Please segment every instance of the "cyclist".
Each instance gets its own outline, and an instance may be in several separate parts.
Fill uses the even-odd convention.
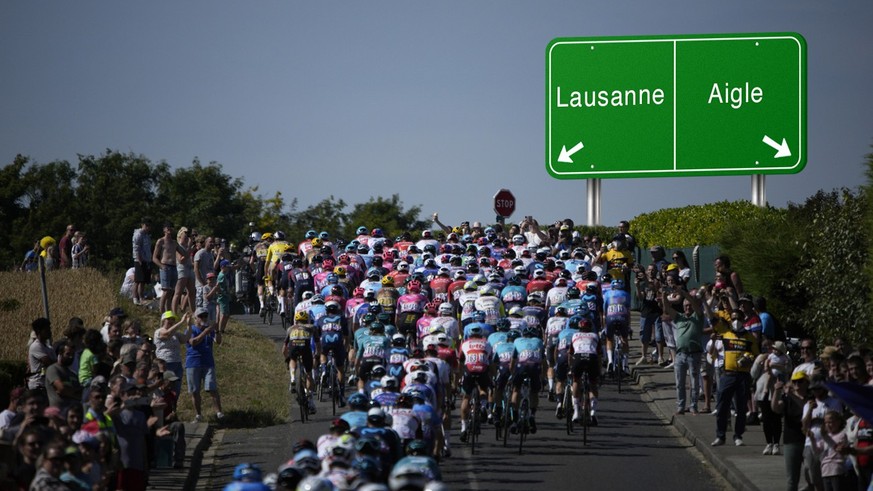
[[[527,293],[525,287],[521,285],[522,281],[521,277],[514,275],[508,279],[508,283],[501,292],[500,297],[504,304],[505,309],[510,310],[514,307],[523,307],[525,304]]]
[[[281,231],[276,231],[273,235],[273,240],[267,250],[267,253],[265,259],[265,276],[270,277],[270,280],[274,286],[276,282],[273,282],[273,276],[276,271],[276,267],[282,256],[286,251],[290,245],[285,239],[285,234]]]
[[[320,359],[322,366],[326,363],[328,354],[332,353],[338,376],[340,388],[340,407],[345,405],[344,393],[345,385],[343,370],[347,347],[348,329],[346,321],[341,312],[339,304],[335,302],[329,302],[325,307],[325,314],[321,317],[316,319],[315,323],[320,333],[322,350]],[[320,298],[317,294],[313,300]]]
[[[526,287],[528,294],[535,292],[543,292],[544,295],[552,286],[552,283],[546,277],[546,271],[543,269],[534,269],[532,273],[532,280],[528,283]]]
[[[401,393],[398,396],[393,406],[387,412],[391,416],[392,422],[391,427],[399,436],[404,446],[415,439],[421,439],[423,436],[422,424],[420,419],[413,409],[414,401],[410,395]]]
[[[468,434],[467,421],[470,415],[470,397],[474,389],[480,391],[480,400],[487,400],[487,392],[490,387],[490,371],[493,354],[491,345],[486,341],[485,332],[480,324],[469,325],[469,338],[461,344],[460,361],[464,368],[464,376],[461,384],[463,396],[461,407],[461,441],[466,443]],[[472,408],[477,411],[481,408]]]
[[[376,300],[382,307],[382,311],[388,313],[393,316],[396,310],[397,302],[400,297],[400,293],[395,286],[394,277],[388,275],[381,277],[381,289],[376,294]]]
[[[555,310],[555,315],[547,320],[545,332],[545,342],[547,369],[547,375],[549,390],[549,400],[554,402],[556,394],[560,393],[556,391],[555,382],[556,348],[558,343],[558,338],[561,332],[566,328],[568,321],[567,309],[563,306],[558,306]]]
[[[627,364],[628,342],[630,323],[630,313],[631,301],[629,293],[624,288],[624,280],[615,278],[611,283],[611,289],[603,295],[603,308],[605,312],[606,328],[606,347],[608,360],[607,371],[609,373],[616,369],[615,363],[619,363],[622,371],[629,373]],[[613,340],[616,333],[621,337],[622,349],[619,360],[613,360]]]
[[[468,324],[464,327],[464,340],[469,339],[471,336],[474,328],[480,328],[484,337],[490,336],[494,331],[493,327],[485,322],[485,313],[478,310],[473,312],[472,317],[471,315],[472,322]]]
[[[442,331],[448,338],[450,342],[450,347],[454,348],[459,345],[459,327],[458,320],[454,315],[454,309],[451,303],[447,302],[442,302],[438,308],[438,316],[433,319],[430,324],[431,332],[438,331]]]
[[[389,375],[386,375],[381,378],[379,389],[371,392],[371,401],[386,410],[395,404],[396,401],[400,394],[399,392],[400,386],[398,379]]]
[[[351,430],[354,431],[366,425],[366,418],[370,403],[369,398],[364,393],[356,392],[349,396],[347,402],[350,410],[339,417],[348,423]]]
[[[546,307],[550,315],[554,314],[555,307],[562,304],[568,297],[568,291],[569,289],[567,279],[563,277],[558,277],[554,282],[554,286],[548,292],[546,298]]]
[[[261,239],[254,247],[254,253],[251,258],[252,262],[251,264],[252,268],[255,272],[255,276],[257,285],[257,292],[260,303],[260,315],[265,316],[264,293],[266,270],[266,258],[268,249],[272,242],[273,238],[272,234],[268,232],[261,235]]]
[[[290,386],[292,391],[296,390],[296,380],[297,358],[301,359],[307,374],[306,388],[309,393],[309,412],[314,414],[316,410],[313,397],[314,387],[312,374],[313,368],[313,352],[311,347],[314,342],[316,354],[320,354],[321,348],[320,338],[316,335],[316,326],[310,323],[309,314],[305,311],[299,311],[294,316],[294,324],[288,328],[283,350],[290,373]]]
[[[298,249],[299,255],[306,258],[308,253],[312,248],[311,240],[317,237],[317,234],[315,230],[310,230],[305,233],[304,238],[299,244]]]
[[[510,324],[510,328],[517,331],[522,332],[524,328],[528,326],[527,322],[524,317],[524,307],[515,306],[508,310],[508,315],[507,319]]]
[[[450,269],[444,266],[439,268],[437,275],[430,282],[430,288],[433,295],[433,301],[440,302],[447,301],[449,297],[448,293],[448,289],[452,282],[450,275]]]
[[[517,331],[509,330],[503,339],[498,338],[494,338],[497,342],[493,345],[493,362],[496,367],[495,381],[491,407],[491,411],[488,416],[489,424],[498,421],[502,418],[501,410],[505,389],[512,373],[514,373],[518,355],[514,342],[521,336],[521,332]],[[500,333],[494,333],[488,340],[495,336]]]
[[[302,259],[298,258],[293,258],[291,262],[292,270],[290,274],[292,275],[291,282],[293,285],[293,302],[295,306],[300,303],[305,292],[314,292],[314,283],[313,278],[308,269],[304,267]]]
[[[355,363],[357,369],[359,390],[363,390],[366,381],[366,377],[376,365],[385,365],[391,346],[391,341],[385,334],[385,328],[384,324],[378,321],[373,321],[369,327],[368,333],[360,338]]]
[[[452,282],[447,289],[447,301],[454,302],[458,302],[464,291],[464,287],[467,281],[467,275],[463,269],[455,269],[452,273]],[[452,262],[455,262],[461,259],[457,256],[453,256]]]
[[[280,264],[278,266],[281,272],[279,279],[278,286],[279,312],[281,317],[286,317],[286,312],[290,320],[292,314],[292,310],[288,297],[293,291],[294,286],[293,281],[293,253],[286,252],[282,255]]]
[[[499,290],[487,284],[479,288],[479,297],[475,300],[474,305],[478,311],[484,312],[485,316],[484,322],[490,325],[492,331],[498,319],[505,316],[505,311],[504,306],[498,295]]]
[[[417,280],[412,280],[407,285],[407,293],[398,298],[396,306],[395,324],[399,332],[409,339],[414,339],[416,335],[415,330],[417,321],[423,314],[425,305],[428,301],[427,297],[421,293],[422,284]]]
[[[436,316],[439,303],[438,301],[430,301],[425,304],[424,314],[416,323],[416,335],[417,345],[422,345],[422,340],[431,333],[431,325]]]
[[[555,391],[557,402],[556,413],[557,419],[563,419],[564,415],[564,411],[570,408],[563,408],[563,396],[565,382],[570,371],[570,365],[569,352],[572,342],[573,335],[579,331],[579,323],[585,316],[575,315],[569,318],[565,318],[563,322],[564,326],[558,335],[557,342],[554,348],[554,353],[553,357],[555,361],[554,373],[555,377]],[[558,307],[559,312],[563,307]]]
[[[544,294],[541,292],[534,292],[528,295],[527,305],[522,308],[524,321],[525,320],[529,327],[534,327],[538,329],[543,329],[545,325],[545,321],[547,317],[547,313],[544,307]]]
[[[478,287],[474,281],[466,281],[463,287],[463,292],[458,299],[458,303],[460,307],[460,317],[461,325],[465,326],[471,322],[473,322],[472,315],[476,310],[475,303],[479,296]]]
[[[520,400],[520,390],[526,377],[530,379],[530,404],[531,414],[529,423],[531,434],[536,433],[537,429],[535,418],[538,406],[538,395],[541,385],[541,378],[544,344],[538,327],[530,326],[523,331],[522,337],[513,342],[518,353],[518,358],[516,370],[513,377],[512,405],[517,416]],[[513,434],[517,432],[517,421],[514,421],[510,429]]]
[[[587,372],[589,376],[589,385],[591,401],[590,412],[592,426],[597,426],[596,412],[598,392],[597,388],[600,370],[599,354],[601,349],[599,335],[594,330],[594,326],[587,318],[579,317],[575,324],[579,327],[579,331],[573,334],[568,353],[572,360],[573,386],[573,400],[574,410],[573,419],[576,423],[581,422],[581,378],[583,373]]]
[[[396,333],[391,337],[391,346],[388,353],[388,362],[387,369],[389,374],[402,380],[405,375],[404,364],[410,357],[411,353],[406,346],[406,339],[402,334]]]
[[[319,321],[327,314],[325,300],[320,294],[314,294],[310,300],[310,304],[308,309],[310,317],[310,321],[315,324],[319,326]]]

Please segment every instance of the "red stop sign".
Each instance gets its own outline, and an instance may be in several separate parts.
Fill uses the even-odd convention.
[[[494,195],[494,211],[500,216],[507,218],[511,216],[515,210],[516,204],[514,195],[507,189],[501,189]]]

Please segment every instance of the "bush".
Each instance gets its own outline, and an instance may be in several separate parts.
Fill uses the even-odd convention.
[[[748,201],[722,202],[680,208],[669,208],[639,215],[631,221],[630,233],[635,236],[640,247],[645,248],[655,245],[662,245],[669,248],[693,247],[695,245],[717,245],[722,238],[724,229],[727,224],[744,224],[756,219],[760,219],[780,211],[772,207],[762,208],[754,205]]]

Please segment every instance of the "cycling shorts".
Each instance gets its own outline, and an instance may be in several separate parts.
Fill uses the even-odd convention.
[[[521,388],[526,377],[530,379],[530,397],[537,397],[542,385],[541,376],[541,368],[538,366],[524,366],[517,368],[513,378],[513,386],[516,390]]]
[[[307,371],[311,372],[313,368],[313,354],[309,346],[309,342],[305,345],[298,345],[300,346],[289,345],[289,352],[286,362],[299,357],[302,359],[303,365]]]
[[[589,383],[591,387],[596,387],[600,373],[600,366],[599,357],[595,355],[574,355],[573,360],[573,374],[574,380],[578,380],[584,372],[587,372],[589,376]]]
[[[362,359],[359,365],[357,375],[359,379],[366,381],[370,380],[371,376],[371,372],[374,367],[378,365],[383,365],[383,361],[376,359],[370,359],[364,360]]]
[[[462,380],[461,385],[462,393],[465,395],[471,395],[474,387],[478,386],[481,391],[487,391],[491,385],[491,381],[487,371],[480,373],[465,373]]]
[[[344,364],[347,354],[345,348],[342,344],[334,344],[332,345],[322,345],[322,356],[326,357],[329,353],[333,353],[334,362],[337,366],[341,368]]]
[[[264,279],[266,264],[264,259],[258,259],[256,267],[256,276],[255,274],[257,284],[263,286],[265,283]]]
[[[495,387],[498,392],[502,392],[505,388],[510,378],[511,374],[509,367],[500,367],[496,376],[495,377]]]
[[[568,352],[565,350],[562,351],[558,352],[554,368],[556,380],[560,380],[562,381],[566,379],[569,372]]]
[[[607,323],[606,330],[606,334],[608,338],[612,338],[616,333],[623,338],[627,338],[630,330],[629,323],[624,321],[611,321]]]

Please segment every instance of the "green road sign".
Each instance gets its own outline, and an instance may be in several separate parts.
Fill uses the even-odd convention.
[[[806,162],[806,42],[801,35],[794,33],[577,38],[558,38],[549,43],[546,54],[546,169],[554,178],[569,179],[711,175],[784,174],[801,172]]]

